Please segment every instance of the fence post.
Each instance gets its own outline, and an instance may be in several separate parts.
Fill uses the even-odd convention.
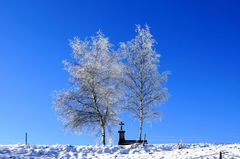
[[[223,154],[221,150],[220,153],[219,159],[223,159]]]
[[[25,145],[29,144],[28,143],[27,139],[28,135],[27,137],[27,131],[25,134]]]

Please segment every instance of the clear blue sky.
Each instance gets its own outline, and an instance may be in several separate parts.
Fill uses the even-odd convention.
[[[96,144],[95,136],[86,135],[75,135],[69,132],[64,132],[62,123],[58,120],[52,104],[52,91],[68,87],[68,75],[63,68],[62,60],[70,58],[71,50],[68,45],[68,40],[75,36],[82,38],[93,35],[100,28],[116,46],[119,42],[129,40],[134,37],[135,24],[146,24],[150,25],[152,33],[159,44],[156,49],[161,53],[161,70],[169,70],[173,73],[169,78],[167,85],[171,94],[170,100],[159,108],[163,112],[162,122],[155,121],[149,126],[143,127],[150,143],[176,142],[180,137],[185,142],[240,142],[240,136],[240,36],[240,2],[236,0],[198,0],[193,1],[151,0],[134,1],[125,0],[117,1],[85,0],[81,1],[73,0],[51,1],[45,0],[37,1],[1,0],[0,5],[0,139],[0,144],[24,143],[24,132],[29,131],[29,139],[31,144],[53,144],[57,143],[70,144]],[[126,137],[130,139],[137,138],[137,121],[130,120],[128,115],[122,115],[125,125]],[[115,144],[118,136],[115,136]],[[117,128],[114,133],[117,135]]]

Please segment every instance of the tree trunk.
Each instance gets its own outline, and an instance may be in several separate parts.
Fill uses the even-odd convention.
[[[140,126],[139,129],[139,139],[137,140],[141,140],[142,139],[142,135],[143,121],[143,111],[141,107],[140,109],[140,113],[139,116],[140,114],[139,119]]]
[[[102,143],[105,147],[106,144],[105,139],[106,141],[105,136],[105,127],[106,126],[102,125]]]
[[[140,105],[139,120],[140,124],[139,131],[139,140],[143,139],[142,138],[142,134],[143,120],[143,95],[142,97],[143,93],[143,80],[142,75],[143,77],[142,72],[141,70],[140,75],[141,73],[140,88],[140,96],[139,101],[140,101],[139,105],[140,103],[139,107]]]

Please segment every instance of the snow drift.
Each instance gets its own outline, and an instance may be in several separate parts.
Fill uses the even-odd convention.
[[[83,146],[61,145],[0,145],[0,158],[3,159],[7,158],[22,159],[53,159],[57,158],[62,159],[70,159],[85,158],[83,159],[92,158],[102,158],[123,159],[127,158],[140,159],[150,159],[148,158],[164,159],[218,159],[221,151],[223,154],[223,158],[225,159],[229,158],[234,159],[240,158],[240,144],[191,144],[183,145],[183,149],[178,149],[177,144],[158,144],[154,145],[149,145],[141,146],[143,145],[113,146]]]

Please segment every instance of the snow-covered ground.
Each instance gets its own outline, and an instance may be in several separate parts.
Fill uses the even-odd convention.
[[[175,144],[157,144],[153,145],[149,145],[141,146],[143,145],[113,146],[82,146],[60,145],[4,145],[0,145],[0,158],[3,159],[7,158],[22,159],[51,159],[58,158],[62,159],[89,158],[98,158],[102,159],[106,158],[121,159],[129,158],[134,159],[149,159],[153,158],[160,159],[219,159],[220,155],[220,152],[223,152],[223,159],[240,159],[240,144],[192,144],[184,145],[183,149],[178,149]]]

